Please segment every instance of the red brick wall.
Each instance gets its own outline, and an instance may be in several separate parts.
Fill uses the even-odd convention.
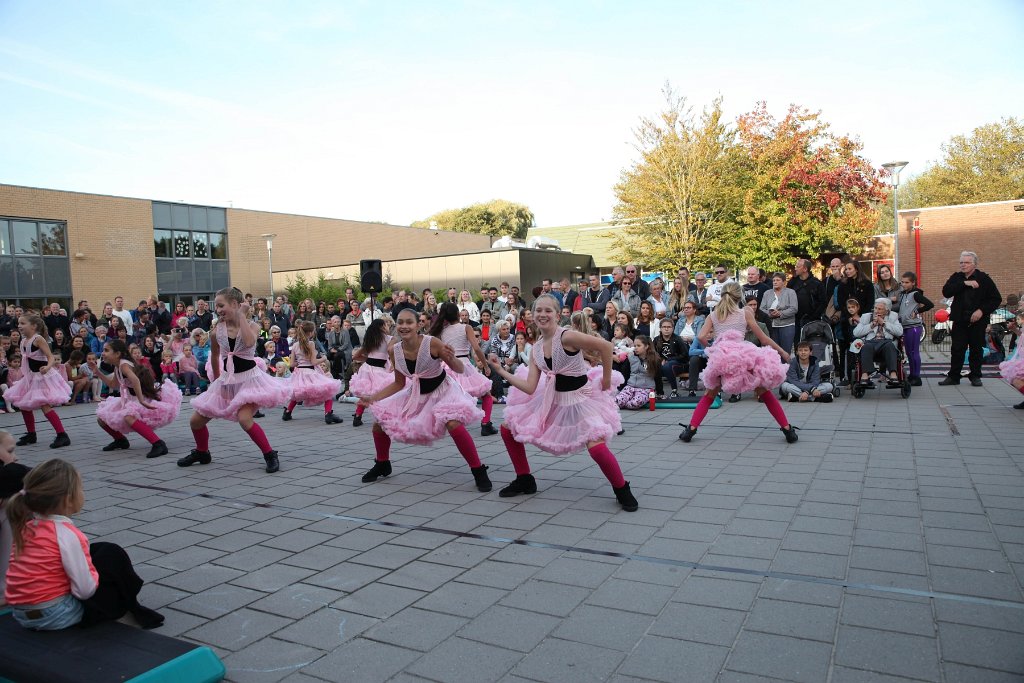
[[[1014,206],[1024,206],[1024,199],[1016,201],[900,211],[900,270],[916,270],[915,238],[912,228],[914,218],[918,218],[920,225],[920,262],[919,281],[926,295],[936,302],[941,296],[941,288],[950,275],[958,269],[960,251],[975,251],[979,258],[979,268],[991,276],[1005,299],[1008,294],[1020,294],[1024,286],[1024,209],[1015,212]]]

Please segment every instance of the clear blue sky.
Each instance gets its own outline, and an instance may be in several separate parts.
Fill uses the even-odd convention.
[[[837,132],[860,136],[870,161],[909,160],[908,172],[921,171],[950,136],[1008,116],[1024,116],[1024,0],[845,2],[485,2],[260,2],[0,0],[0,182],[356,219],[408,223],[439,210],[500,197],[528,204],[541,226],[589,222],[612,216],[612,186],[634,157],[631,134],[640,117],[657,113],[666,80],[699,108],[720,94],[730,117],[748,111],[761,99],[778,115],[792,102],[820,110]]]

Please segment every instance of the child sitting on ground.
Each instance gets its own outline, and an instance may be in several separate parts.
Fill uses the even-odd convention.
[[[193,353],[193,347],[190,345],[184,345],[182,357],[178,361],[178,370],[179,380],[183,385],[185,393],[195,395],[199,393],[200,383],[200,378],[197,360]]]
[[[629,377],[626,384],[616,396],[616,403],[621,408],[636,410],[648,406],[652,391],[660,394],[661,365],[660,358],[654,348],[651,339],[644,335],[637,335],[632,348],[615,357],[620,362],[628,361],[630,368]]]
[[[830,383],[821,381],[821,373],[818,359],[812,355],[811,343],[802,341],[796,345],[796,353],[790,360],[786,378],[780,388],[782,395],[792,402],[804,402],[812,400],[818,402],[831,403],[833,399],[832,392],[834,386]]]

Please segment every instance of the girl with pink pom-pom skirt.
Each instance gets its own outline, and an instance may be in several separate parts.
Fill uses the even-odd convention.
[[[492,370],[502,375],[511,385],[500,432],[517,475],[515,480],[499,492],[501,498],[536,492],[537,486],[527,459],[524,444],[529,443],[553,455],[566,455],[586,448],[611,484],[617,499],[624,510],[635,511],[638,505],[615,457],[606,445],[621,429],[621,421],[615,399],[615,386],[612,382],[612,345],[603,339],[558,327],[560,306],[554,297],[543,295],[534,303],[534,320],[543,334],[533,348],[526,378],[520,371],[513,375],[492,362]],[[601,365],[591,368],[583,357],[586,350],[601,354]]]
[[[272,377],[259,367],[255,354],[257,334],[256,324],[248,320],[248,306],[238,288],[226,288],[217,292],[215,301],[218,323],[211,338],[211,358],[217,359],[212,368],[212,381],[205,392],[191,401],[194,412],[189,422],[197,448],[176,463],[181,467],[210,463],[212,458],[209,448],[208,421],[218,418],[237,422],[262,452],[268,473],[277,472],[280,468],[278,453],[271,446],[263,430],[253,419],[259,408],[270,408],[284,406],[291,399],[291,388],[286,380]]]
[[[728,283],[722,290],[721,298],[714,312],[707,317],[700,333],[700,340],[703,345],[714,335],[715,341],[707,350],[707,364],[701,376],[707,390],[694,410],[691,420],[679,437],[684,442],[690,442],[719,392],[724,389],[727,393],[736,394],[753,391],[776,420],[789,443],[797,442],[796,428],[790,425],[782,407],[772,390],[785,380],[787,366],[781,361],[790,355],[770,339],[756,323],[751,309],[740,305],[742,291],[737,283]],[[744,334],[749,328],[764,346],[759,347],[744,340]]]
[[[389,333],[393,321],[389,317],[375,319],[368,328],[363,338],[363,345],[353,353],[353,360],[364,362],[352,377],[348,388],[351,394],[359,398],[366,398],[375,394],[394,382],[394,371],[391,365],[389,351],[392,339]],[[359,404],[356,408],[353,420],[353,426],[361,426],[365,405]]]
[[[448,302],[442,305],[439,315],[433,324],[430,333],[441,338],[442,342],[453,348],[456,356],[462,361],[463,372],[453,373],[454,378],[469,395],[482,400],[483,415],[481,429],[481,436],[491,436],[498,433],[491,421],[494,399],[491,394],[492,382],[489,376],[490,371],[489,366],[486,374],[479,372],[470,359],[471,351],[487,368],[487,362],[471,326],[459,322],[459,309],[456,304]]]
[[[341,381],[334,378],[324,372],[323,366],[327,361],[325,357],[318,355],[312,339],[315,334],[315,325],[310,321],[301,321],[296,327],[296,342],[293,347],[294,370],[288,380],[291,390],[291,399],[284,411],[282,419],[286,421],[292,420],[292,412],[300,401],[305,405],[323,405],[325,424],[337,424],[343,421],[333,413],[333,398],[341,392]]]
[[[1018,344],[1014,351],[1014,354],[1007,360],[999,364],[999,367],[1002,378],[1021,393],[1024,394],[1024,357],[1020,353],[1021,344]],[[1024,311],[1021,311],[1016,314],[1016,323],[1019,329],[1024,329]],[[1024,400],[1023,402],[1014,405],[1014,409],[1024,409]]]
[[[56,437],[49,447],[58,448],[67,446],[71,443],[58,416],[52,406],[64,404],[71,398],[72,390],[68,383],[57,369],[57,363],[46,341],[47,329],[42,319],[35,315],[24,315],[19,318],[18,327],[22,339],[20,346],[25,371],[22,377],[5,391],[4,398],[7,403],[20,409],[26,428],[26,433],[16,443],[17,447],[37,443],[34,410],[39,409],[55,429]]]
[[[487,475],[487,467],[481,463],[473,440],[464,425],[481,420],[482,412],[477,406],[475,399],[468,395],[445,369],[462,372],[462,362],[454,356],[454,351],[436,338],[418,333],[416,312],[406,308],[397,315],[396,327],[400,340],[391,347],[392,363],[395,369],[394,382],[375,394],[359,401],[369,407],[375,419],[372,433],[376,452],[374,465],[362,478],[364,484],[391,475],[390,448],[392,438],[406,443],[429,445],[442,437],[447,429],[459,451],[471,469],[478,491],[491,491],[491,483]]]
[[[145,438],[152,446],[146,458],[160,457],[168,452],[165,442],[158,437],[154,430],[172,423],[179,415],[182,395],[176,384],[169,379],[165,379],[157,391],[151,369],[133,364],[124,341],[112,340],[104,345],[103,362],[115,367],[113,375],[101,374],[100,379],[111,388],[119,391],[119,397],[111,397],[97,406],[97,420],[101,428],[113,437],[114,441],[102,448],[106,452],[130,448],[130,444],[124,432],[134,431]]]

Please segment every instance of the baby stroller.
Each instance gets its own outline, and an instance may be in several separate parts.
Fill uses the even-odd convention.
[[[799,341],[810,343],[812,350],[812,356],[818,360],[822,382],[827,382],[833,385],[832,395],[837,398],[840,394],[836,374],[835,360],[838,356],[838,350],[832,326],[827,321],[817,320],[805,324],[801,329]]]
[[[911,385],[905,369],[906,358],[903,337],[899,336],[894,341],[897,351],[897,366],[895,370],[897,376],[895,380],[882,379],[884,388],[899,389],[901,398],[908,399],[911,393]],[[856,356],[855,379],[851,390],[853,397],[859,399],[864,397],[866,390],[875,388],[875,384],[869,380],[865,382],[858,380],[863,372],[859,352]],[[872,363],[872,370],[882,373],[881,360],[876,356]]]

